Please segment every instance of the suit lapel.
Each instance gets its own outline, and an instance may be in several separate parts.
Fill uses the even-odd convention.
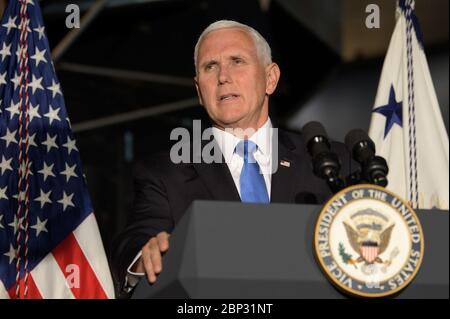
[[[293,202],[293,191],[296,180],[296,165],[299,165],[295,161],[295,155],[293,152],[295,145],[290,141],[289,137],[280,130],[278,130],[278,142],[276,139],[275,133],[273,144],[278,143],[278,158],[273,156],[273,163],[277,162],[278,166],[276,172],[272,175],[271,186],[271,202]]]
[[[221,155],[222,163],[202,163],[193,163],[194,168],[202,181],[211,195],[212,199],[216,200],[233,201],[241,201],[239,194],[237,190],[233,179],[228,167],[222,154]],[[203,141],[202,149],[208,141]],[[216,149],[220,151],[220,147]]]

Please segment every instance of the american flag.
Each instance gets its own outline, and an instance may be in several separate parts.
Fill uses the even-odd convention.
[[[38,0],[10,0],[0,23],[0,298],[114,298],[114,291],[111,276],[83,173],[79,154],[71,128],[59,82],[54,70]]]

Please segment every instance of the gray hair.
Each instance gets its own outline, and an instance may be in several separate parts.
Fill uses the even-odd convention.
[[[239,28],[244,30],[250,35],[253,40],[259,58],[263,65],[269,65],[272,61],[271,49],[268,43],[262,35],[257,31],[253,28],[249,26],[235,21],[229,20],[221,20],[213,23],[208,26],[202,33],[198,39],[195,47],[194,54],[194,59],[195,69],[198,73],[198,53],[200,44],[205,36],[211,32],[216,30],[228,28]]]

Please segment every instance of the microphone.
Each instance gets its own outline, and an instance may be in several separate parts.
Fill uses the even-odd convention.
[[[341,165],[338,156],[330,150],[330,143],[325,129],[321,123],[313,121],[306,124],[302,130],[307,149],[312,158],[313,170],[314,174],[320,178],[325,179],[333,193],[336,193],[345,187],[344,181],[340,176]]]
[[[345,143],[350,152],[352,153],[353,159],[360,163],[362,171],[362,179],[367,182],[384,187],[388,185],[387,175],[389,171],[387,163],[385,159],[379,156],[376,156],[376,151],[374,142],[371,139],[366,132],[360,129],[353,129],[345,136]]]

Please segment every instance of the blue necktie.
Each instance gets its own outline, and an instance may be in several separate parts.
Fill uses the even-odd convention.
[[[260,172],[260,168],[254,157],[254,154],[257,149],[257,145],[251,141],[243,140],[238,143],[235,149],[235,152],[242,157],[244,161],[240,176],[240,185],[241,201],[245,203],[269,203],[269,199],[263,175]]]

